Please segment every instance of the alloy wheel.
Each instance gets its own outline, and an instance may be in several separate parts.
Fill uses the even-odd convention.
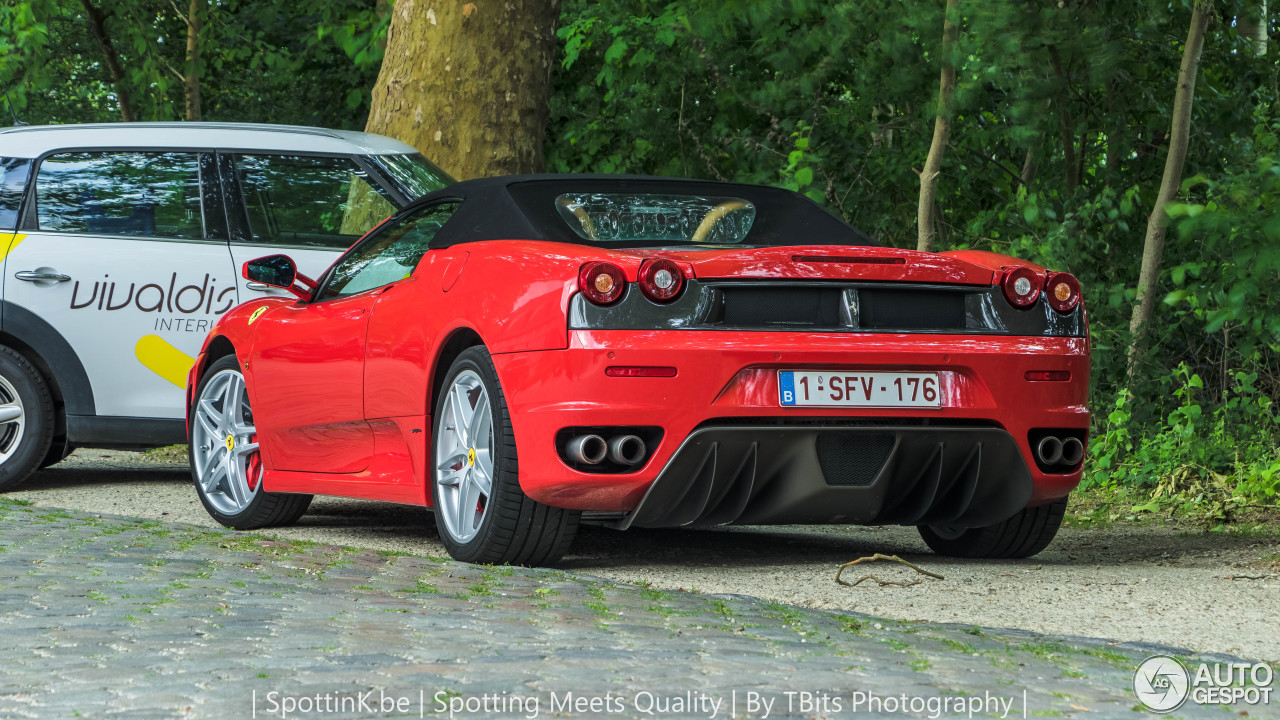
[[[483,382],[477,373],[468,369],[457,374],[449,386],[435,441],[437,465],[435,471],[438,505],[435,509],[436,516],[443,520],[444,530],[456,543],[465,544],[477,535],[485,517],[493,490],[494,468],[494,442],[492,406]]]
[[[235,370],[223,370],[210,379],[203,388],[192,416],[192,440],[197,484],[208,502],[225,515],[234,516],[244,511],[253,500],[261,487],[262,467],[255,428],[243,376]]]
[[[7,461],[15,453],[21,442],[26,425],[25,409],[17,390],[7,378],[0,376],[0,463]]]

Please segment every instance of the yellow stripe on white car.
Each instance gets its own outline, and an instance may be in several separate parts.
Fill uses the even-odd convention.
[[[189,371],[196,360],[155,334],[142,337],[135,346],[135,354],[140,363],[167,381],[181,388],[185,387]]]
[[[28,236],[24,234],[14,234],[0,234],[0,262]]]

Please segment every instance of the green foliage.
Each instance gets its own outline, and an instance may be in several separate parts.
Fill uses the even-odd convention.
[[[1232,371],[1227,396],[1218,403],[1205,396],[1205,382],[1184,364],[1177,368],[1169,388],[1177,405],[1160,425],[1143,426],[1134,423],[1134,395],[1125,389],[1118,393],[1111,411],[1090,444],[1091,462],[1083,486],[1109,489],[1136,488],[1144,490],[1143,501],[1133,508],[1133,512],[1181,511],[1212,526],[1232,520],[1249,504],[1275,505],[1280,487],[1280,416],[1273,400],[1257,389],[1258,373]]]
[[[363,128],[390,15],[377,12],[377,0],[335,0],[323,3],[301,3],[219,0],[209,2],[202,15],[200,76],[202,87],[204,119],[302,124],[357,129]],[[34,124],[120,120],[117,87],[107,72],[102,50],[90,33],[86,12],[79,0],[30,0],[0,6],[0,91],[7,94],[21,120]],[[138,120],[177,120],[186,114],[182,76],[189,71],[186,60],[187,21],[184,15],[190,3],[164,0],[93,0],[106,17],[104,26],[120,59]]]

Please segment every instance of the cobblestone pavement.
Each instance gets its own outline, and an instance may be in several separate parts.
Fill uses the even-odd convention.
[[[775,602],[829,610],[859,612],[902,620],[1020,628],[1037,632],[1151,642],[1280,663],[1280,536],[1275,525],[1235,526],[1223,533],[1158,521],[1086,529],[1069,521],[1050,546],[1032,559],[1006,560],[944,558],[930,553],[913,527],[801,526],[738,527],[707,530],[612,530],[585,526],[560,567],[625,583],[647,583],[658,589],[753,595]],[[218,528],[198,500],[184,455],[79,449],[71,457],[4,495],[46,507],[118,514]],[[298,524],[270,531],[274,537],[415,554],[445,554],[429,510],[404,505],[318,496]],[[897,554],[945,577],[911,587],[839,586],[832,580],[837,564],[874,553]],[[913,571],[881,564],[874,572],[887,579],[911,579]]]
[[[1138,716],[1130,685],[1139,660],[1164,648],[973,627],[902,622],[767,603],[751,597],[667,592],[556,571],[467,565],[435,558],[264,538],[179,524],[38,508],[0,498],[0,717],[170,718],[437,716],[472,717],[764,717],[764,708],[749,701],[770,702],[768,717],[847,717],[879,698],[881,717],[930,717],[941,702],[975,704],[981,715],[1001,716],[1009,700],[1009,715]],[[1185,705],[1179,717],[1224,717],[1224,709]],[[901,697],[921,697],[918,712],[894,712]],[[1272,707],[1236,707],[1255,717],[1275,717]],[[966,709],[942,717],[968,717]]]

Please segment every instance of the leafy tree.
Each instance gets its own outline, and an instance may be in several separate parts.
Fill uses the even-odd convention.
[[[928,155],[920,175],[920,194],[918,208],[918,238],[917,249],[922,252],[931,252],[936,231],[937,214],[935,204],[937,180],[950,133],[951,123],[950,115],[956,80],[956,60],[953,56],[959,33],[960,17],[960,0],[947,0],[941,47],[942,65],[934,129]]]
[[[1155,284],[1160,271],[1167,223],[1166,206],[1179,192],[1189,139],[1194,93],[1203,46],[1212,8],[1212,0],[1196,0],[1177,82],[1177,90],[1172,111],[1170,138],[1162,180],[1148,221],[1136,299],[1130,330],[1134,337],[1129,350],[1130,359],[1136,356],[1153,311],[1156,291]]]
[[[344,128],[362,128],[369,103],[369,91],[382,58],[381,40],[389,20],[374,0],[337,0],[321,4],[220,0],[214,4],[199,0],[181,6],[172,0],[87,0],[96,14],[86,11],[86,0],[33,0],[0,7],[0,92],[8,93],[10,107],[29,123],[108,121],[112,119],[166,120],[198,118],[321,125]],[[120,73],[112,73],[101,41],[93,34],[98,26],[118,58]],[[197,20],[193,39],[191,16]]]

